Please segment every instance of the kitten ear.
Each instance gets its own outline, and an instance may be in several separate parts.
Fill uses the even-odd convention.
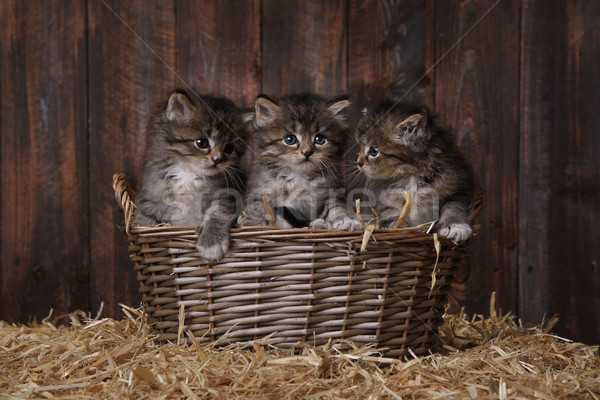
[[[279,106],[272,100],[266,96],[262,95],[259,95],[256,100],[255,105],[254,122],[260,127],[264,127],[270,123],[279,115],[281,110]]]
[[[342,98],[333,100],[328,105],[328,106],[327,110],[333,114],[336,117],[343,120],[345,119],[345,117],[343,113],[344,110],[351,105],[351,102],[345,97]]]
[[[398,136],[403,137],[407,136],[420,137],[424,136],[426,132],[425,128],[427,124],[427,114],[426,110],[421,110],[421,112],[416,114],[411,115],[404,119],[395,126],[394,133]]]
[[[248,123],[253,122],[253,121],[255,117],[255,113],[253,112],[248,112],[243,114],[242,115],[242,120],[244,123],[244,124]]]
[[[242,121],[246,131],[251,132],[253,128],[253,124],[255,119],[255,112],[247,112],[242,114]]]
[[[192,109],[193,107],[190,101],[185,94],[180,92],[176,92],[170,95],[168,102],[166,114],[168,120],[179,122],[186,122],[190,120],[192,115]]]

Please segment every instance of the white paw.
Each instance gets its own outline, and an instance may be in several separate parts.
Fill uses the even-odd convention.
[[[332,226],[334,230],[342,230],[351,231],[362,230],[363,228],[362,224],[359,221],[349,217],[345,217],[345,218],[337,220],[332,223]]]
[[[445,236],[449,239],[459,242],[467,240],[471,236],[472,232],[472,228],[468,224],[464,223],[459,223],[455,224],[451,224],[449,227],[445,227],[439,230],[439,236]]]
[[[312,229],[332,229],[332,227],[330,223],[321,218],[314,220],[308,226]]]
[[[221,260],[228,249],[229,245],[229,241],[225,240],[224,242],[208,246],[203,246],[198,243],[196,247],[199,252],[201,257],[207,260]]]

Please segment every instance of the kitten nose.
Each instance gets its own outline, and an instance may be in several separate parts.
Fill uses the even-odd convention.
[[[313,153],[313,151],[309,149],[304,149],[303,148],[302,153],[306,158],[307,160]]]
[[[222,160],[221,157],[217,156],[213,156],[212,159],[215,165],[219,164]]]
[[[358,162],[358,164],[357,162],[358,166],[362,168],[364,164],[364,162]]]

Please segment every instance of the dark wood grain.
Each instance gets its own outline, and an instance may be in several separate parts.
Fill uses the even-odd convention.
[[[347,89],[346,81],[347,69],[347,5],[345,1],[291,0],[283,2],[276,0],[263,0],[262,16],[262,91],[268,94],[277,95],[310,91],[325,96],[343,95]]]
[[[35,7],[25,1],[2,1],[0,5],[0,83],[1,113],[0,117],[1,143],[1,198],[2,252],[0,273],[2,277],[0,318],[10,321],[26,321],[34,318],[41,319],[53,308],[56,316],[80,308],[89,309],[89,275],[87,177],[85,1],[50,1],[37,3]]]
[[[425,95],[424,104],[434,110],[436,109],[435,100],[435,89],[436,79],[435,75],[437,59],[436,54],[436,0],[425,0],[424,23],[425,38],[424,49],[424,57],[425,65],[424,72],[429,82],[421,82],[428,85],[425,86]]]
[[[519,129],[519,16],[519,3],[515,1],[478,1],[436,2],[435,18],[436,24],[436,57],[435,78],[436,108],[442,117],[456,132],[459,146],[474,168],[476,178],[485,193],[483,210],[478,219],[482,226],[471,250],[470,263],[462,269],[452,294],[454,305],[465,305],[467,312],[489,313],[489,299],[493,290],[497,292],[498,305],[505,311],[515,311],[518,305],[517,278],[517,245],[519,137],[516,133]]]
[[[216,2],[207,0],[203,1],[187,1],[177,1],[177,71],[186,85],[205,93],[211,93],[228,97],[241,106],[253,106],[255,97],[260,91],[261,83],[260,0],[238,2],[228,1]]]
[[[348,58],[348,89],[354,104],[352,111],[352,121],[358,121],[361,116],[360,110],[369,102],[392,98],[402,101],[424,102],[425,89],[431,81],[425,74],[426,35],[426,1],[370,0],[369,1],[349,1],[348,33],[349,37]],[[350,191],[362,186],[364,177],[356,172],[357,147],[353,138],[352,145],[347,152],[350,178],[348,184]]]
[[[588,223],[598,219],[600,212],[600,149],[600,121],[596,111],[600,103],[600,84],[594,77],[600,66],[599,52],[600,8],[597,4],[581,2],[555,3],[529,0],[523,2],[521,89],[521,144],[519,217],[520,222],[519,247],[519,315],[527,325],[538,323],[544,315],[559,314],[561,323],[555,328],[557,332],[570,338],[596,344],[600,335],[600,274],[597,267],[600,254],[598,230]]]
[[[561,90],[556,90],[565,75],[565,64],[557,61],[566,55],[566,25],[565,4],[560,2],[527,1],[522,4],[521,87],[521,149],[519,191],[519,315],[526,324],[539,323],[544,315],[550,315],[552,261],[550,247],[550,235],[553,229],[555,217],[550,212],[553,182],[552,167],[555,161],[551,157],[552,148],[563,132],[560,123],[570,112],[561,113]]]
[[[126,241],[116,227],[123,222],[123,214],[116,204],[111,186],[113,172],[123,172],[130,177],[134,187],[139,187],[142,172],[148,122],[158,103],[165,102],[174,86],[179,85],[175,72],[175,3],[163,1],[93,2],[89,2],[89,47],[90,157],[90,179],[89,186],[91,227],[90,231],[92,308],[97,308],[104,301],[105,315],[116,317],[120,316],[119,303],[138,306],[141,299],[132,265],[128,258]]]
[[[555,80],[550,83],[558,86],[560,108],[549,117],[554,121],[552,133],[552,147],[549,153],[551,182],[548,208],[551,224],[547,230],[549,254],[551,261],[549,307],[551,314],[559,313],[561,320],[555,332],[592,344],[600,344],[600,272],[597,267],[600,262],[600,231],[597,224],[600,219],[600,98],[600,81],[597,76],[600,69],[600,2],[572,1],[566,3],[565,12],[566,18],[565,37],[561,28],[555,31],[560,43],[556,50],[566,49],[561,58],[562,63]]]
[[[425,39],[426,35],[425,8],[425,1],[373,0],[369,1],[350,1],[349,20],[349,80],[350,90],[361,109],[363,103],[388,98],[394,98],[400,101],[420,102],[424,100],[424,88],[429,80],[425,75]]]

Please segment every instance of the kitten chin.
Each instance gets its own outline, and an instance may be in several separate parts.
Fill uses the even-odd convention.
[[[310,94],[286,96],[276,99],[261,95],[256,99],[255,108],[254,164],[249,180],[248,194],[246,200],[244,226],[259,225],[269,225],[274,217],[275,226],[292,227],[308,226],[313,228],[358,230],[362,228],[361,224],[349,216],[345,204],[345,192],[340,180],[345,145],[349,135],[344,113],[350,103],[346,98],[328,99]],[[273,216],[265,210],[264,198],[269,200]]]
[[[369,104],[363,111],[363,116],[358,125],[357,138],[360,149],[357,160],[358,169],[368,177],[368,189],[374,204],[370,204],[380,216],[383,226],[393,228],[405,204],[404,193],[409,191],[413,197],[413,205],[407,219],[407,226],[414,226],[438,220],[435,227],[439,234],[457,241],[467,240],[472,232],[468,222],[468,208],[473,196],[473,179],[471,170],[464,158],[460,154],[449,131],[442,127],[426,108],[403,103],[396,104],[390,100],[378,103]]]
[[[137,224],[150,225],[166,222],[176,225],[195,226],[198,234],[197,248],[201,256],[207,259],[220,259],[227,250],[229,242],[229,229],[239,214],[244,186],[244,178],[239,164],[246,147],[246,141],[253,116],[244,114],[229,99],[206,96],[190,96],[184,91],[178,90],[171,94],[167,103],[153,118],[153,136],[147,154],[143,183],[139,198]]]

